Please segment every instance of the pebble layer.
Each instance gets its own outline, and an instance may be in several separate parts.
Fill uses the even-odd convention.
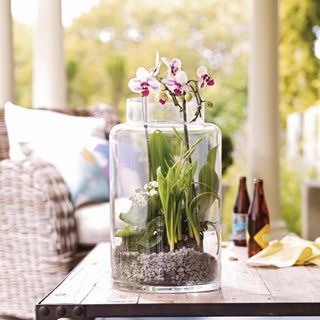
[[[141,254],[137,252],[121,252],[118,247],[114,252],[113,267],[113,275],[118,280],[126,282],[144,284],[149,285],[172,286],[196,285],[210,283],[217,275],[218,269],[216,259],[207,253],[197,251],[193,248],[186,248],[184,247],[173,252],[164,252],[148,254]]]

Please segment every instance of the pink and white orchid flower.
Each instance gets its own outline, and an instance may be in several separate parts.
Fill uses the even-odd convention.
[[[161,59],[167,67],[170,75],[175,76],[176,76],[177,72],[179,72],[181,69],[182,64],[180,59],[176,58],[175,58],[171,60],[166,57],[162,57]]]
[[[154,78],[153,73],[148,72],[145,68],[141,67],[139,67],[136,72],[136,78],[131,79],[128,84],[128,86],[131,90],[132,91],[136,93],[141,93],[142,97],[145,97],[149,95],[150,91],[157,92],[161,89],[160,84],[157,79]]]
[[[175,94],[175,96],[181,96],[184,92],[188,91],[188,88],[187,83],[188,79],[187,74],[183,71],[179,70],[175,75],[176,76],[169,76],[168,78],[164,79],[164,82],[169,89],[169,90]]]
[[[202,90],[207,86],[205,85],[212,86],[215,84],[214,79],[209,76],[208,72],[206,67],[202,66],[200,66],[197,71],[197,74],[200,79],[199,84],[199,89]]]

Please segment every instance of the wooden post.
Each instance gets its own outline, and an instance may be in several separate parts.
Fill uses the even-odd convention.
[[[66,90],[66,78],[64,61],[63,38],[63,28],[61,20],[61,0],[42,0],[38,2],[38,15],[34,33],[33,83],[33,107],[59,108],[63,109],[67,107]]]
[[[11,6],[11,0],[1,0],[0,3],[0,108],[2,108],[7,101],[14,101],[14,83],[13,60],[13,52],[12,29]]]
[[[264,180],[266,198],[268,205],[271,218],[271,227],[273,236],[279,236],[279,230],[285,231],[284,226],[280,219],[279,188],[279,117],[278,94],[278,0],[253,0],[253,7],[250,38],[251,44],[249,75],[249,117],[248,136],[249,148],[249,174],[250,178],[260,178]]]

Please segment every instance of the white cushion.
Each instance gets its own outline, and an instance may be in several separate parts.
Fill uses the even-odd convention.
[[[104,138],[104,126],[105,122],[102,118],[86,117],[72,116],[50,111],[24,108],[9,102],[5,104],[5,121],[8,133],[10,158],[18,160],[25,157],[20,148],[20,143],[31,143],[35,144],[44,143],[48,145],[56,144],[60,141],[68,140],[71,144],[80,143],[83,138],[90,136]]]
[[[79,244],[88,246],[89,245],[94,245],[100,242],[110,241],[110,206],[108,202],[103,203],[87,205],[76,209],[75,213],[75,217],[77,228]],[[131,201],[127,198],[120,198],[115,201],[116,215],[116,225],[122,224],[118,219],[120,213],[128,211],[131,205]]]
[[[78,236],[78,240],[81,245],[93,245],[102,242],[110,241],[110,208],[109,203],[105,203],[88,205],[81,207],[75,211],[75,217],[77,228]]]

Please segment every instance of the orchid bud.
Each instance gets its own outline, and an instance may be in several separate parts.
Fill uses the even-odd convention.
[[[193,97],[191,92],[188,92],[187,94],[186,92],[185,99],[187,102],[191,101],[192,97]]]
[[[210,101],[206,101],[205,103],[205,107],[210,108],[212,108],[213,107],[213,103]]]
[[[161,99],[167,100],[165,99],[167,99],[167,95],[166,92],[162,91],[159,93],[159,94],[158,98]]]
[[[156,98],[158,102],[162,105],[164,105],[168,99],[168,97],[166,93],[167,92],[161,91],[157,96]]]

